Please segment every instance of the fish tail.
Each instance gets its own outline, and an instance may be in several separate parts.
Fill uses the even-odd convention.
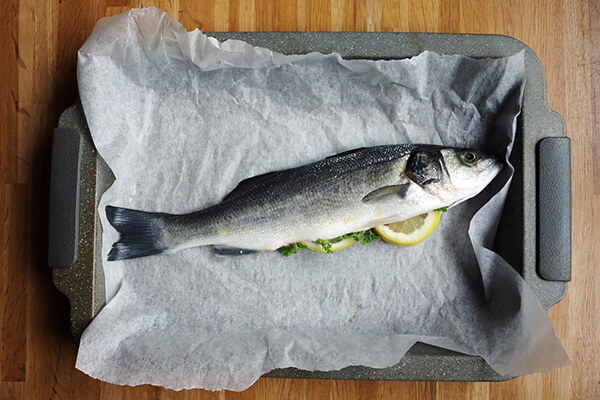
[[[120,234],[119,241],[114,243],[108,255],[108,261],[122,260],[147,256],[162,253],[168,249],[164,242],[164,235],[165,217],[169,214],[147,212],[119,207],[106,206],[106,214],[109,222]]]

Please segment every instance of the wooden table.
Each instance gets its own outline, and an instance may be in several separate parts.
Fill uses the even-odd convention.
[[[3,0],[0,4],[0,171],[0,252],[0,399],[147,399],[268,399],[340,399],[344,398],[369,399],[600,399],[600,229],[600,182],[600,128],[600,13],[598,0],[499,1],[451,0],[383,0],[345,1],[291,0],[278,3],[265,0],[194,1],[190,0]],[[46,264],[47,240],[48,174],[51,134],[60,113],[76,98],[76,53],[99,18],[150,4],[164,9],[187,28],[207,31],[323,30],[488,33],[511,35],[529,45],[541,59],[547,75],[549,105],[564,117],[572,141],[573,179],[573,276],[566,298],[549,312],[555,327],[573,361],[572,366],[543,375],[537,374],[502,383],[399,382],[262,379],[244,393],[193,391],[175,392],[157,387],[122,387],[95,381],[74,368],[77,349],[68,333],[68,303],[53,287]]]

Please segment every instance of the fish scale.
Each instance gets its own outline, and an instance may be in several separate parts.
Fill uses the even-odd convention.
[[[244,180],[218,204],[190,214],[176,215],[153,213],[110,206],[106,210],[109,221],[122,235],[113,246],[108,260],[124,259],[176,251],[185,248],[207,245],[218,246],[221,252],[230,255],[273,250],[290,243],[332,238],[384,224],[404,220],[437,208],[452,206],[479,193],[499,171],[502,165],[497,157],[472,150],[428,145],[403,144],[353,149],[301,167],[268,173]]]

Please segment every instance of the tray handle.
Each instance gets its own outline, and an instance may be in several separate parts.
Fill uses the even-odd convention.
[[[567,282],[571,280],[571,172],[570,141],[569,137],[547,137],[540,140],[537,145],[537,173],[538,177],[537,194],[537,221],[538,261],[537,266],[539,276],[546,280]]]
[[[79,249],[79,227],[80,173],[82,150],[82,138],[77,130],[66,128],[55,128],[53,136],[51,170],[50,195],[49,226],[48,265],[53,268],[64,268],[72,266],[77,262]]]

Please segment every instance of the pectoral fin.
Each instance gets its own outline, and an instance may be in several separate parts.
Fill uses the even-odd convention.
[[[375,190],[369,193],[363,197],[362,202],[365,203],[369,203],[383,200],[389,198],[389,196],[395,196],[399,198],[403,198],[406,196],[410,183],[405,183],[405,184],[386,186]]]

